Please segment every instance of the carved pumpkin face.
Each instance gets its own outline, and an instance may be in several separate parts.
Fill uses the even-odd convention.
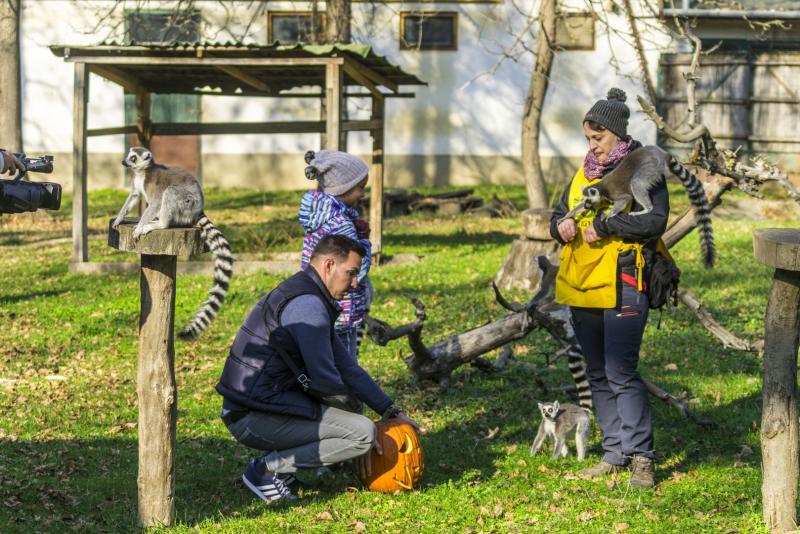
[[[377,429],[376,438],[382,447],[383,455],[377,455],[374,449],[370,452],[371,470],[371,477],[362,479],[362,483],[371,491],[392,492],[412,489],[420,482],[424,467],[424,455],[417,435],[413,427],[406,423],[390,421],[376,423]]]

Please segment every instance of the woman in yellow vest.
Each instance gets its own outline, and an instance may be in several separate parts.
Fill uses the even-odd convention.
[[[598,182],[641,144],[626,134],[630,111],[625,103],[626,95],[621,89],[612,88],[605,99],[598,100],[584,117],[583,127],[589,148],[583,164],[572,179],[551,219],[551,235],[564,245],[556,285],[556,301],[570,306],[573,326],[587,362],[587,371],[598,422],[602,432],[604,456],[598,464],[580,472],[583,477],[592,477],[632,468],[630,484],[637,487],[654,487],[655,469],[652,422],[646,388],[637,370],[640,346],[649,310],[645,272],[654,255],[656,242],[666,228],[669,206],[667,187],[662,185],[650,192],[654,210],[646,214],[631,216],[625,212],[603,221],[596,212],[588,212],[560,222],[561,218],[581,201],[583,187]],[[636,203],[626,211],[640,209]]]

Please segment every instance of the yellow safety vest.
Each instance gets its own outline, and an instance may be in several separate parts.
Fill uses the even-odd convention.
[[[564,245],[560,257],[560,267],[557,275],[555,297],[558,303],[577,307],[600,308],[614,308],[617,304],[618,257],[621,253],[631,250],[636,250],[637,285],[640,292],[643,287],[642,277],[644,265],[641,243],[624,243],[620,236],[607,236],[592,244],[588,244],[583,241],[583,233],[598,214],[608,210],[610,206],[597,211],[592,210],[576,216],[577,234],[573,240]],[[598,183],[600,178],[589,180],[585,176],[582,164],[571,181],[568,197],[568,209],[571,210],[583,200],[583,188]]]

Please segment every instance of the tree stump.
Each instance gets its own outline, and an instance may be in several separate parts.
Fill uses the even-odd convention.
[[[137,221],[126,219],[116,230],[109,228],[109,246],[120,250],[140,253],[140,282],[141,294],[137,391],[139,411],[138,426],[139,432],[138,515],[140,524],[144,527],[173,524],[175,516],[174,500],[177,398],[174,369],[174,317],[177,256],[201,253],[206,249],[199,228],[176,228],[154,231],[134,241],[131,235]]]
[[[549,230],[552,210],[548,209],[528,209],[522,213],[523,227],[522,235],[512,243],[510,252],[495,277],[495,284],[502,289],[517,289],[527,291],[534,291],[539,285],[539,269],[534,261],[535,257],[541,255],[546,256],[554,263],[558,263],[555,253],[559,250],[560,244],[551,238]]]
[[[797,362],[800,337],[800,229],[760,229],[753,232],[754,256],[758,262],[775,268],[765,318],[764,375],[763,383],[761,441],[763,470],[762,491],[764,522],[773,533],[796,530],[796,505],[800,473],[798,462],[800,439],[798,432],[797,387]]]

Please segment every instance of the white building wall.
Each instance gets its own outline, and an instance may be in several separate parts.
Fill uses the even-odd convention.
[[[497,65],[501,51],[514,41],[513,28],[519,29],[526,22],[509,1],[501,4],[417,3],[353,3],[353,36],[355,41],[369,43],[377,53],[428,83],[427,87],[407,87],[417,96],[387,100],[386,146],[388,186],[426,183],[469,184],[479,182],[522,183],[519,168],[521,118],[534,58],[529,53]],[[50,44],[95,44],[110,37],[121,38],[120,9],[99,32],[92,31],[100,11],[108,11],[115,1],[23,0],[22,25],[23,100],[24,142],[27,153],[57,153],[58,176],[71,182],[73,68],[48,50]],[[587,109],[613,85],[626,90],[632,112],[630,134],[648,144],[655,141],[655,128],[638,111],[635,94],[645,94],[633,49],[597,22],[594,51],[558,51],[552,70],[542,125],[541,148],[550,179],[563,179],[564,161],[578,161],[586,151],[580,122]],[[258,185],[264,187],[304,187],[302,153],[320,147],[318,135],[206,136],[202,141],[204,180],[213,185]],[[208,122],[301,119],[312,120],[319,118],[319,103],[311,99],[255,99],[232,97],[203,97],[202,119]],[[458,51],[411,51],[399,49],[400,11],[457,11],[458,15]],[[197,2],[210,22],[204,29],[206,37],[220,41],[242,38],[246,20],[253,19],[248,32],[250,42],[266,43],[266,10],[308,10],[306,3],[231,2],[241,9],[233,11],[235,20],[224,20],[216,2]],[[90,187],[123,185],[118,163],[124,144],[122,136],[90,138]],[[120,87],[92,75],[89,111],[89,128],[116,126],[123,124],[123,95]],[[651,75],[655,80],[659,49],[670,45],[664,36],[649,32],[645,36]],[[233,156],[243,165],[253,164],[243,180],[216,177]],[[351,134],[348,150],[367,155],[371,149],[367,134]],[[280,180],[259,177],[269,167],[297,176]],[[626,19],[611,14],[608,20],[613,27],[628,31]],[[356,103],[350,113],[365,114],[364,103]],[[609,65],[615,56],[619,68]],[[226,23],[230,31],[218,31]]]

